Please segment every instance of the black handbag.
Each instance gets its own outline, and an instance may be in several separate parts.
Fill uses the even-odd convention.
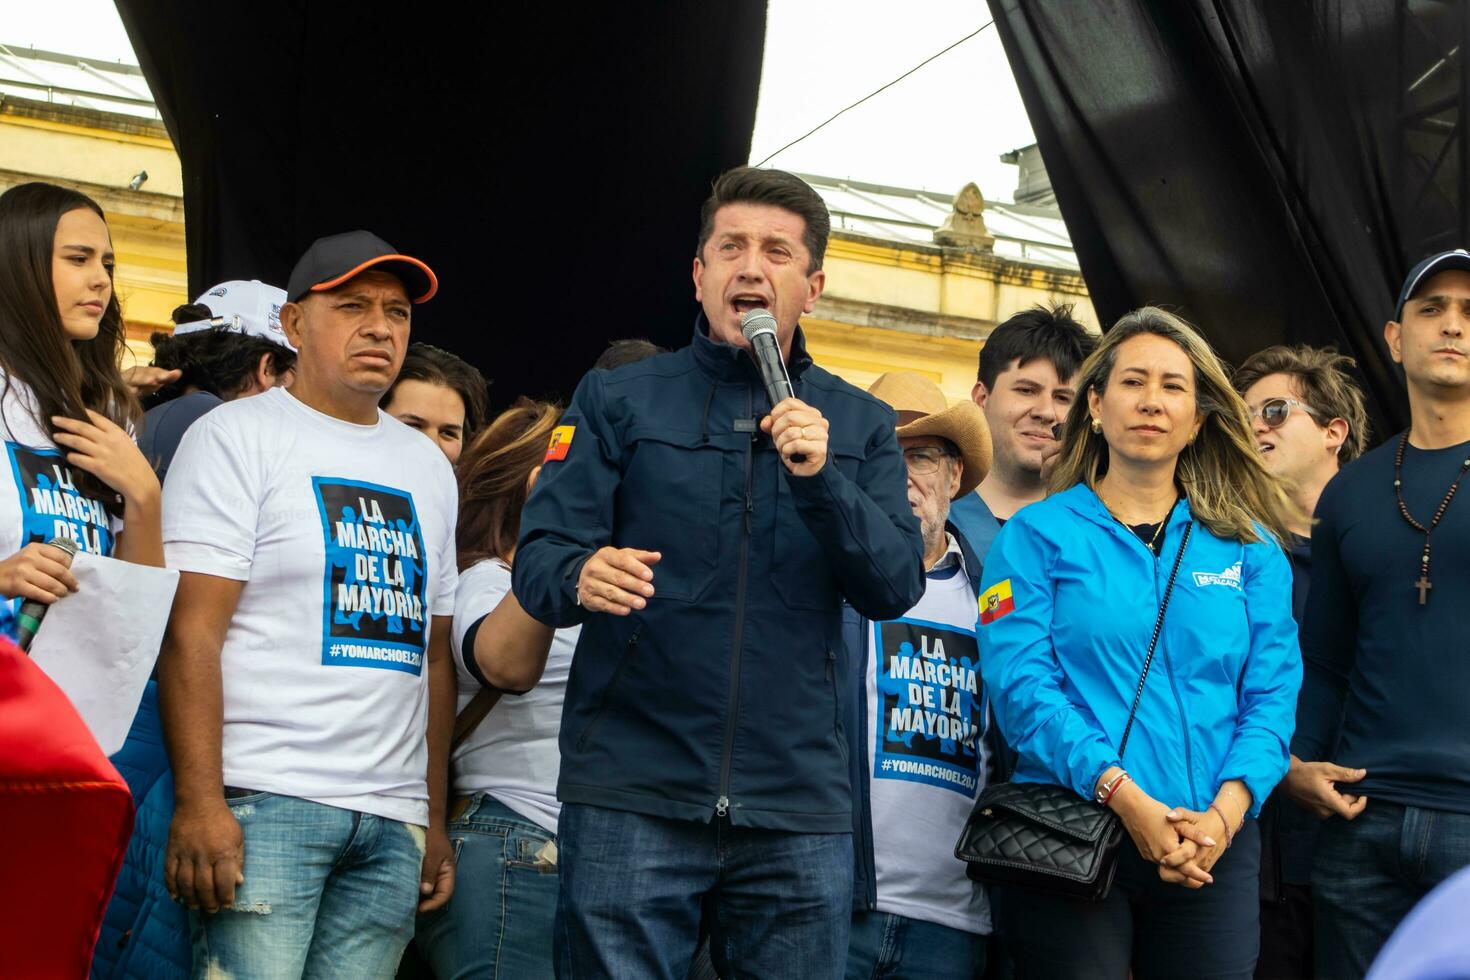
[[[966,863],[968,877],[982,882],[1020,887],[1084,901],[1101,901],[1107,896],[1116,871],[1119,848],[1126,834],[1120,821],[1110,809],[1057,785],[1006,782],[988,788],[978,797],[955,848],[955,856]],[[1120,761],[1124,755],[1175,582],[1194,524],[1187,524],[1162,599],[1119,750]]]

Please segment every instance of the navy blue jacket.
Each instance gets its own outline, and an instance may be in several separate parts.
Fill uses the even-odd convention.
[[[745,351],[710,341],[701,315],[691,346],[614,370],[585,375],[562,421],[564,428],[525,508],[513,575],[513,591],[530,616],[557,628],[583,624],[567,688],[561,733],[559,799],[671,818],[703,820],[726,814],[736,824],[802,832],[847,832],[851,826],[851,799],[838,693],[850,683],[841,649],[842,599],[878,619],[899,616],[923,593],[922,541],[907,499],[905,466],[895,436],[896,415],[889,407],[813,364],[797,331],[789,364],[796,395],[830,419],[828,463],[813,477],[793,477],[756,424],[769,408],[758,374]],[[629,617],[587,613],[574,600],[580,568],[595,550],[608,545],[660,551],[651,602]]]
[[[867,696],[866,673],[869,654],[869,632],[872,620],[849,606],[843,606],[843,638],[854,680],[843,693],[843,725],[848,741],[849,773],[853,788],[852,830],[854,835],[854,879],[853,902],[855,911],[870,911],[876,908],[876,880],[870,796],[871,774],[867,749],[873,734],[867,729]],[[958,526],[951,521],[946,525],[961,550],[967,576],[976,595],[980,594],[982,561]],[[999,778],[1008,751],[1000,740],[995,725],[987,725],[983,738],[987,746],[987,782],[992,783]]]

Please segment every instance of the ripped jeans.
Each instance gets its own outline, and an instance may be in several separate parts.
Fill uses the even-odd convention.
[[[234,907],[213,914],[190,912],[195,980],[288,980],[347,977],[353,980],[392,980],[405,947],[413,935],[424,843],[424,828],[269,792],[228,799],[245,837],[244,883],[236,891]]]

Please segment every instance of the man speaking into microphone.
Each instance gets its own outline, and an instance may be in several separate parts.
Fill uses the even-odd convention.
[[[781,171],[739,167],[719,177],[703,209],[692,280],[701,311],[688,347],[583,379],[555,435],[524,515],[514,566],[514,592],[528,613],[555,628],[583,624],[565,698],[560,741],[560,891],[556,951],[559,976],[683,978],[696,946],[702,911],[715,933],[713,948],[735,976],[840,977],[845,963],[852,877],[851,804],[840,703],[849,679],[841,635],[842,599],[876,622],[901,615],[923,594],[922,539],[910,506],[892,409],[812,363],[797,323],[822,293],[829,218],[824,202],[804,181]],[[748,312],[768,309],[795,394],[773,406],[741,328]]]

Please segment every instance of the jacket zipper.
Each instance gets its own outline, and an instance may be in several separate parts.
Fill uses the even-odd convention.
[[[1159,642],[1164,648],[1162,652],[1172,694],[1178,711],[1181,737],[1184,744],[1187,782],[1192,795],[1197,796],[1192,759],[1192,745],[1189,736],[1189,727],[1184,705],[1180,694],[1161,624]],[[1156,606],[1163,601],[1158,576],[1160,568],[1160,556],[1145,545],[1153,560]],[[1144,544],[1130,530],[1129,537],[1141,545]]]
[[[732,804],[728,798],[730,773],[737,715],[741,658],[747,587],[749,546],[752,533],[753,495],[753,455],[756,436],[752,433],[745,449],[744,466],[744,510],[739,553],[729,692],[718,796],[714,808],[716,817],[726,817]],[[753,416],[753,396],[751,388],[746,386],[746,418]]]
[[[577,741],[577,750],[583,750],[605,715],[610,697],[621,675],[635,654],[642,628],[641,622],[628,639],[623,656],[616,666],[614,671],[605,687],[597,713]]]

